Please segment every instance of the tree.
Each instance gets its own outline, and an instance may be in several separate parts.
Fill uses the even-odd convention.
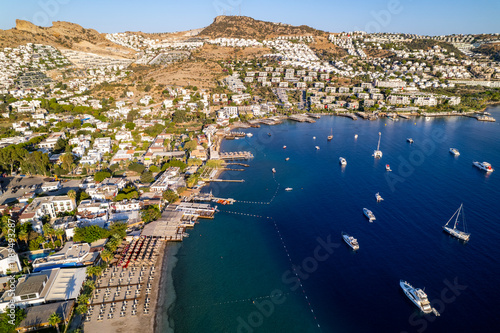
[[[63,238],[65,234],[66,234],[64,229],[56,229],[55,232],[55,234],[62,244],[63,241]]]
[[[196,149],[198,145],[198,142],[195,140],[190,140],[184,144],[184,149],[188,151],[191,151]]]
[[[102,267],[100,266],[88,266],[86,270],[87,276],[92,277],[96,276],[96,277],[100,275],[102,271]]]
[[[62,320],[60,316],[56,313],[54,311],[54,313],[50,315],[49,320],[50,321],[48,321],[51,326],[55,326],[58,333],[60,332],[59,328],[59,324]]]
[[[145,170],[145,166],[142,164],[136,162],[132,162],[128,167],[128,170],[136,172],[140,174],[141,173]]]
[[[151,165],[149,169],[149,171],[152,171],[150,172],[156,173],[160,171],[160,169],[155,165]]]
[[[56,143],[54,147],[54,151],[60,152],[58,151],[64,151],[68,143],[67,140],[60,138],[56,141]]]
[[[92,225],[85,227],[79,228],[75,228],[75,232],[73,238],[75,242],[82,242],[91,243],[97,240],[102,239],[109,237],[109,231],[96,225]]]
[[[170,203],[177,201],[179,197],[175,192],[171,190],[168,190],[163,192],[162,197],[165,200]]]
[[[54,242],[53,237],[55,235],[55,231],[54,230],[49,223],[45,223],[42,228],[44,236],[47,237],[49,237],[53,246],[54,246]]]
[[[16,333],[16,327],[18,327],[22,320],[26,319],[26,314],[25,310],[20,308],[16,307],[14,311],[14,322],[12,325],[12,319],[8,316],[9,312],[8,311],[1,314],[0,315],[0,332],[5,333]]]
[[[24,230],[20,230],[18,234],[18,239],[19,241],[23,241],[26,245],[26,243],[28,239],[29,233]]]
[[[98,171],[94,176],[94,180],[97,182],[102,182],[104,179],[109,178],[111,177],[111,173],[110,173],[107,171]]]
[[[148,223],[157,220],[161,215],[161,213],[156,205],[152,205],[147,208],[142,210],[141,214],[142,218],[142,220],[144,223]]]
[[[143,183],[151,183],[155,180],[153,176],[151,171],[146,171],[144,172],[143,172],[140,178],[140,181]]]
[[[71,171],[71,167],[74,161],[74,157],[72,153],[70,152],[64,154],[60,157],[61,163],[62,163],[64,167],[68,172]]]
[[[76,199],[76,191],[74,190],[70,190],[67,192],[67,196],[72,200],[75,201]]]
[[[135,124],[132,122],[128,122],[127,124],[126,122],[125,128],[129,130],[134,130],[135,128]]]
[[[101,251],[101,257],[107,264],[113,257],[113,252],[112,252],[107,249],[105,249]]]

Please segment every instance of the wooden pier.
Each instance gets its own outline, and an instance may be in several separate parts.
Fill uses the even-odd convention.
[[[248,151],[240,151],[238,152],[223,152],[219,153],[219,158],[223,160],[235,160],[246,159],[250,159],[254,157],[252,153]]]

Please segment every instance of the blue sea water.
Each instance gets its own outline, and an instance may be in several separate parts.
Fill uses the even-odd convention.
[[[221,197],[257,203],[238,202],[233,205],[219,206],[220,211],[214,220],[203,220],[193,229],[176,254],[178,261],[172,272],[176,298],[167,311],[170,321],[159,322],[159,327],[173,326],[176,332],[494,332],[500,331],[500,288],[498,284],[500,272],[500,107],[489,108],[497,123],[480,122],[469,118],[437,118],[427,121],[422,118],[392,122],[386,119],[367,121],[325,116],[313,124],[289,122],[276,126],[245,130],[254,134],[251,138],[223,142],[221,151],[251,150],[255,156],[244,172],[225,172],[221,178],[244,179],[245,183],[215,183],[203,189]],[[423,287],[441,316],[422,315],[399,288],[399,279],[405,279],[416,287]],[[459,207],[464,203],[466,220],[471,239],[465,244],[443,233],[441,228]],[[358,238],[360,250],[354,253],[341,239],[342,230]],[[471,165],[474,160],[490,162],[497,171],[487,174]],[[380,132],[383,157],[379,160],[372,158]],[[372,224],[361,213],[364,207],[371,209],[377,218]],[[455,157],[449,153],[449,147],[457,148],[462,155]],[[343,168],[339,165],[339,156],[346,158],[347,166]],[[379,203],[374,199],[377,191],[385,200]],[[332,128],[334,138],[330,143],[326,139]],[[392,174],[385,171],[385,164],[391,164]],[[300,284],[295,280],[292,266],[300,278]],[[413,145],[406,142],[408,137],[414,138]],[[291,186],[294,191],[283,191]]]

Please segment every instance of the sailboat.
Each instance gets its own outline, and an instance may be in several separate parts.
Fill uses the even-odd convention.
[[[382,158],[382,153],[380,149],[381,132],[379,132],[379,139],[378,143],[377,150],[375,150],[372,156],[374,156],[376,158]]]
[[[468,241],[470,237],[470,233],[466,233],[466,226],[464,213],[463,208],[463,203],[462,203],[458,210],[454,213],[450,219],[443,227],[443,231],[444,231],[457,238],[466,241]],[[465,231],[458,230],[457,227],[458,221],[460,216],[460,212],[462,212],[462,218],[463,226]],[[455,216],[456,214],[455,222],[453,228],[447,227],[448,225]]]
[[[331,133],[327,138],[328,141],[331,141],[333,138],[333,131],[331,128]]]

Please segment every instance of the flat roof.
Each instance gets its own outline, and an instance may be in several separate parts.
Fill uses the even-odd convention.
[[[82,285],[86,277],[86,267],[82,267],[78,268],[61,268],[58,273],[46,297],[46,301],[55,301],[62,300],[75,299],[79,296]]]

